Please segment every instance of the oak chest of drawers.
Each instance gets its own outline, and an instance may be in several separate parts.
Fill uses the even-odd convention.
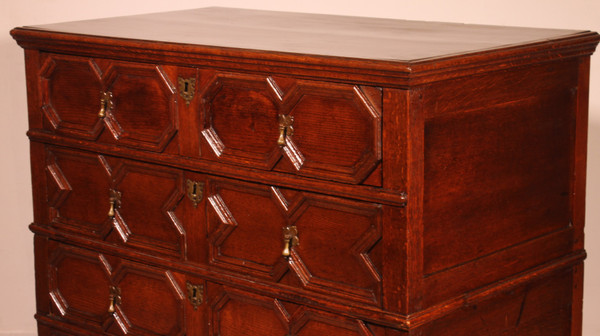
[[[581,333],[584,205],[589,57],[600,38],[593,32],[462,25],[209,8],[196,10],[18,28],[10,33],[25,50],[33,181],[37,320],[40,335],[359,335],[363,336],[436,335],[577,335]]]

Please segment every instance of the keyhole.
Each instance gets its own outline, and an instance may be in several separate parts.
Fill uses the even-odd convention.
[[[192,293],[192,297],[195,298],[197,297],[197,292],[196,288],[193,288]]]
[[[192,195],[195,196],[197,195],[197,186],[194,182],[193,186]]]
[[[188,92],[188,86],[189,84],[186,80],[184,83],[184,92]]]

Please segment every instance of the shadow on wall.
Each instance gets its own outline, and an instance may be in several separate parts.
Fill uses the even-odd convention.
[[[600,335],[600,320],[594,317],[594,314],[585,312],[600,312],[600,107],[591,109],[590,116],[597,116],[589,119],[587,182],[585,242],[588,255],[585,266],[584,295],[584,321],[583,323],[584,335]]]

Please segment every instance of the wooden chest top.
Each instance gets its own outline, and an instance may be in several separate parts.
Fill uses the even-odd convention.
[[[22,46],[45,47],[57,51],[71,51],[86,53],[82,46],[105,49],[109,55],[121,56],[124,51],[133,52],[140,56],[136,60],[146,59],[154,61],[166,55],[186,57],[187,62],[193,62],[189,54],[238,59],[254,59],[259,63],[266,61],[318,66],[325,70],[357,72],[361,69],[377,70],[379,75],[390,75],[400,78],[401,83],[405,76],[414,77],[417,73],[450,68],[455,72],[467,64],[480,66],[488,63],[491,54],[496,64],[504,60],[512,63],[514,56],[541,57],[554,57],[568,53],[592,53],[599,34],[589,31],[525,28],[368,18],[211,7],[199,9],[91,20],[17,28],[12,33]],[[579,45],[574,51],[572,45]]]

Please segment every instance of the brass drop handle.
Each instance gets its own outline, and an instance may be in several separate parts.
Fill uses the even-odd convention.
[[[110,286],[109,289],[109,298],[110,304],[108,310],[108,312],[112,314],[116,311],[116,306],[121,304],[121,289],[115,286]]]
[[[285,240],[284,251],[283,249],[282,256],[287,258],[288,257],[290,256],[290,240]]]
[[[290,115],[286,115],[280,114],[278,115],[279,121],[279,137],[277,143],[280,147],[282,147],[286,146],[286,137],[288,136],[292,136],[294,132],[293,125],[294,117]]]
[[[113,97],[111,92],[109,91],[105,91],[107,92],[101,92],[100,106],[100,110],[98,114],[98,118],[102,118],[106,117],[106,112],[109,110],[114,108],[114,104],[112,99]]]
[[[108,217],[113,218],[115,215],[115,209],[121,206],[121,192],[118,191],[113,189],[110,189],[110,195],[109,200],[110,206],[108,214]]]
[[[295,226],[288,226],[283,228],[284,250],[283,248],[282,255],[283,257],[288,258],[291,254],[291,248],[299,245],[299,240],[297,234],[298,234],[297,227]]]

